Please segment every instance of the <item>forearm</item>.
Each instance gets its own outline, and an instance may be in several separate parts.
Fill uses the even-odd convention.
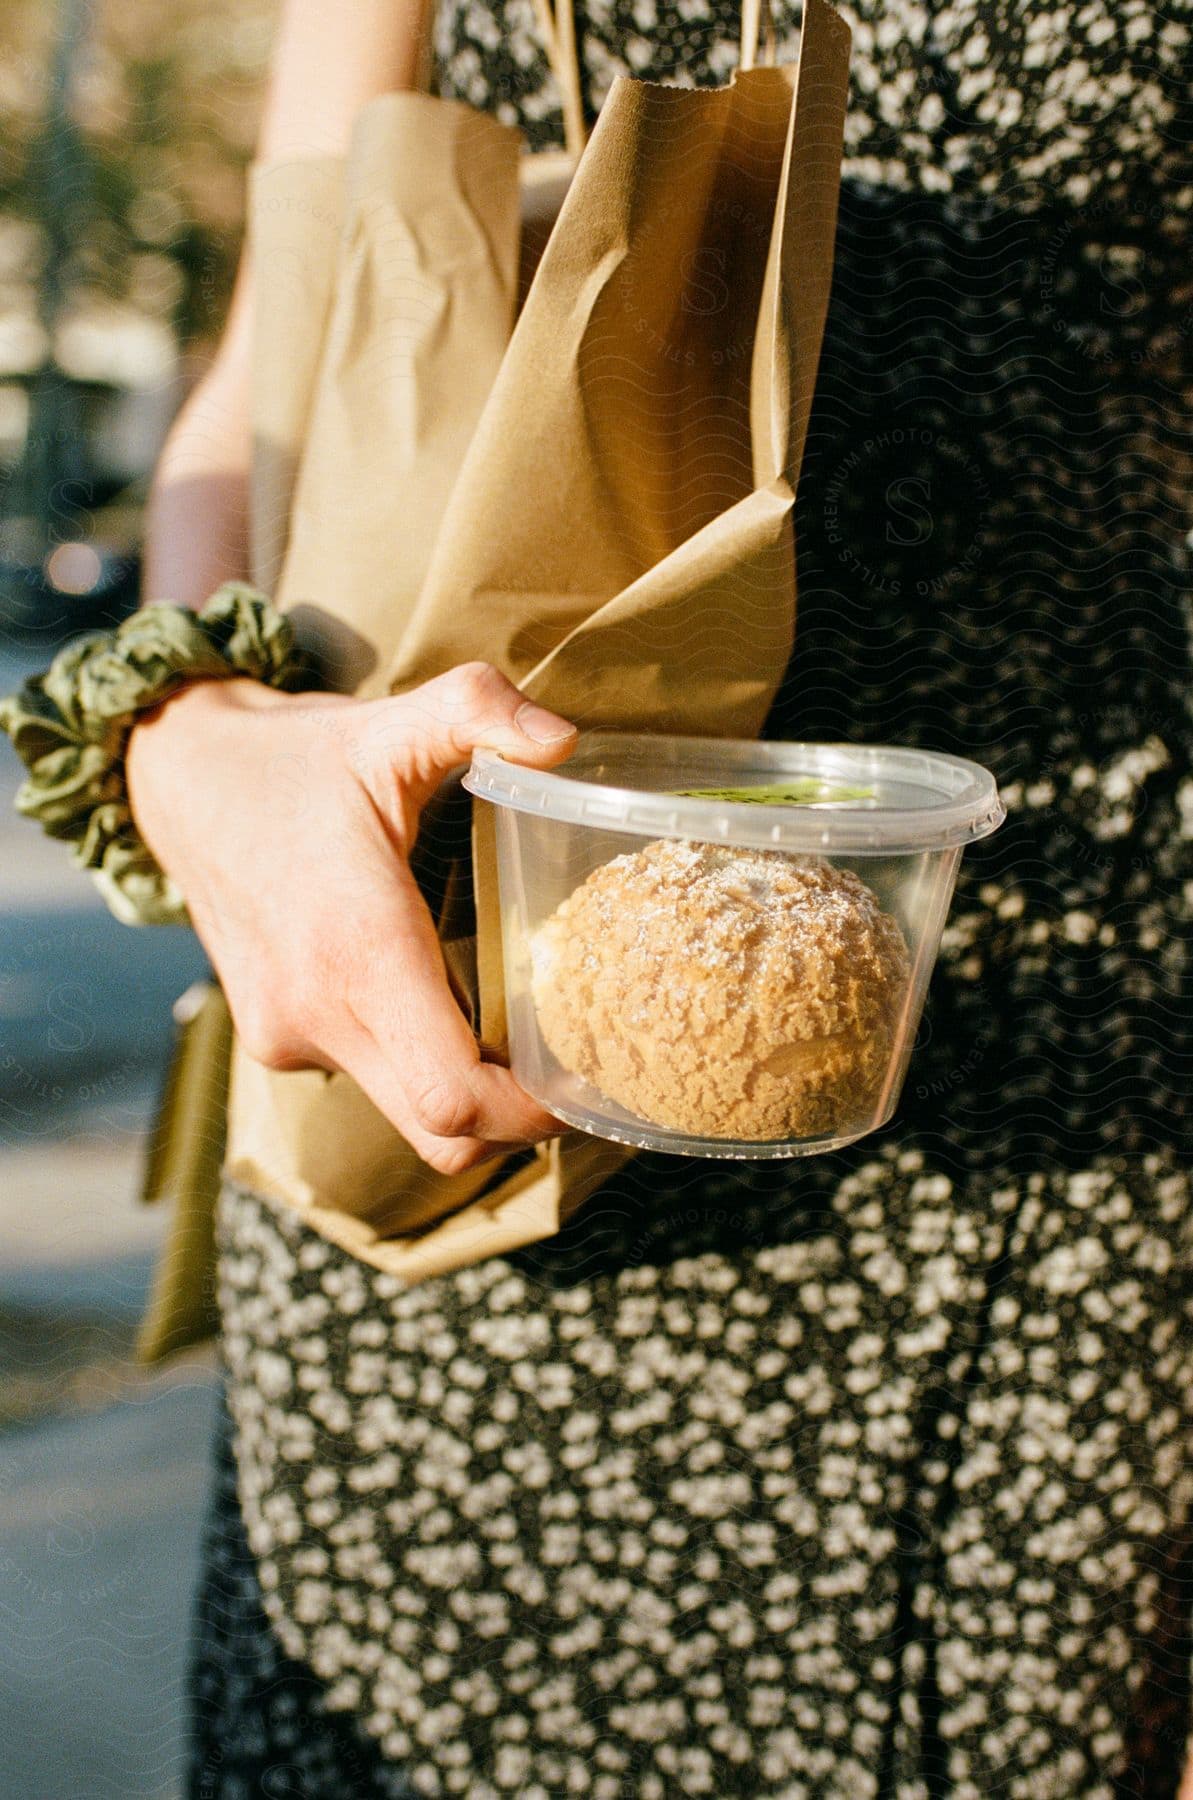
[[[145,601],[164,599],[197,608],[222,581],[248,576],[248,498],[250,431],[247,379],[217,365],[192,393],[176,421],[158,463],[146,515],[142,592]]]

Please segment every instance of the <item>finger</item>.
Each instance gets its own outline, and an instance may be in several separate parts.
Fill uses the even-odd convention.
[[[384,811],[407,827],[413,826],[414,816],[451,770],[469,759],[474,748],[483,746],[497,749],[514,761],[546,768],[566,758],[574,748],[578,729],[562,716],[534,704],[491,663],[463,663],[395,700],[378,702],[371,768],[378,787],[370,783],[375,799],[384,799]]]
[[[392,1065],[367,1029],[358,1023],[350,1052],[344,1056],[344,1069],[423,1161],[443,1174],[456,1174],[501,1156],[504,1146],[473,1137],[439,1138],[425,1131],[411,1114],[402,1086],[396,1079]]]
[[[390,1074],[385,1083],[392,1106],[403,1106],[406,1118],[424,1134],[437,1139],[471,1138],[506,1144],[528,1144],[555,1135],[568,1128],[523,1090],[507,1067],[484,1059],[472,1030],[454,998],[431,917],[405,864],[395,863],[387,918],[362,935],[378,948],[366,983],[357,982],[350,998],[354,1015],[373,1041]]]
[[[346,1070],[378,1109],[387,1117],[422,1160],[443,1174],[457,1174],[489,1162],[497,1163],[504,1156],[525,1146],[522,1141],[504,1142],[469,1136],[445,1138],[427,1132],[411,1114],[402,1086],[395,1078],[392,1064],[368,1031],[359,1027],[359,1040],[348,1060],[352,1064]]]

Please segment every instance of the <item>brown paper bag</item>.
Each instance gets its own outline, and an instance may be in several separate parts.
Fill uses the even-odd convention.
[[[215,1211],[225,1139],[226,1109],[232,1030],[229,1011],[219,986],[210,980],[193,984],[174,1005],[175,1044],[146,1145],[141,1197],[146,1203],[172,1201],[173,1209],[166,1241],[158,1257],[137,1334],[135,1354],[139,1363],[154,1364],[210,1337],[217,1328]]]
[[[792,648],[795,603],[792,511],[831,278],[850,34],[825,0],[806,0],[798,68],[753,66],[759,10],[746,12],[741,71],[727,89],[682,89],[621,79],[612,86],[517,319],[519,176],[516,134],[457,103],[395,94],[366,107],[344,170],[294,165],[256,173],[252,217],[266,351],[258,367],[258,579],[268,579],[286,513],[291,521],[276,591],[349,691],[400,692],[459,661],[484,656],[530,694],[583,725],[750,736],[760,729]],[[234,1045],[226,1170],[235,1178],[301,1209],[315,1228],[374,1265],[413,1282],[550,1235],[634,1151],[574,1132],[501,1164],[447,1178],[428,1168],[345,1074],[267,1072]],[[474,934],[464,861],[448,873],[437,918],[446,961],[483,1040],[500,1054],[505,1031],[492,824],[480,801],[472,818]],[[579,117],[574,54],[561,73],[573,142]],[[569,32],[539,0],[557,72]],[[312,196],[340,222],[334,262]],[[269,283],[275,254],[292,279]]]

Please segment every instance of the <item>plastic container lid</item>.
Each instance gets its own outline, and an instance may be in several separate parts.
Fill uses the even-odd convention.
[[[596,730],[581,734],[572,756],[555,770],[542,771],[511,762],[494,749],[476,749],[462,785],[471,793],[505,807],[571,824],[650,837],[682,838],[797,851],[904,854],[962,846],[992,834],[1007,817],[992,774],[979,764],[949,754],[886,746],[676,737]],[[785,787],[800,783],[812,799],[791,800],[730,798],[686,794],[676,790]]]

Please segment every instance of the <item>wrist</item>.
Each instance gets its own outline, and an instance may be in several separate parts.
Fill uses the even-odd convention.
[[[248,677],[199,676],[187,681],[155,705],[139,713],[133,722],[125,745],[125,763],[135,815],[135,787],[140,769],[176,758],[179,768],[186,768],[203,749],[204,740],[226,723],[229,710],[285,702],[286,696]]]
[[[127,737],[124,756],[125,777],[132,820],[153,850],[154,846],[145,829],[145,816],[157,810],[149,798],[190,781],[193,770],[211,759],[213,746],[224,743],[237,718],[287,708],[305,696],[287,694],[251,677],[201,677],[191,679],[156,705],[138,715]]]
[[[246,676],[197,675],[186,680],[173,692],[137,715],[128,738],[129,745],[138,740],[145,742],[150,735],[177,737],[197,727],[206,728],[209,722],[225,719],[230,711],[265,710],[286,705],[298,697],[271,687],[260,680]],[[157,730],[169,719],[172,730]]]
[[[132,814],[129,758],[140,772],[139,795],[149,797],[143,811],[167,837],[178,808],[178,783],[199,744],[211,755],[219,746],[203,722],[229,705],[248,711],[285,701],[274,689],[295,688],[307,674],[287,620],[260,594],[243,583],[227,583],[197,613],[161,601],[132,615],[111,633],[89,634],[66,645],[43,675],[28,678],[20,692],[0,702],[0,723],[30,772],[17,797],[18,809],[70,844],[75,863],[90,870],[115,914],[129,923],[173,922],[185,917],[185,901]],[[157,737],[165,751],[177,743],[170,765],[159,755],[144,755]],[[134,743],[134,728],[151,712],[158,717]]]

